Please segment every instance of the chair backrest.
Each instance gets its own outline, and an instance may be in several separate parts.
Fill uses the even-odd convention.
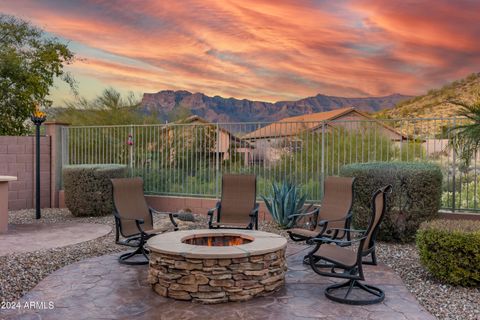
[[[366,237],[361,244],[362,251],[367,253],[371,251],[375,246],[376,238],[379,228],[381,222],[386,211],[387,194],[392,192],[392,185],[387,185],[377,190],[374,194],[372,198],[371,203],[372,214],[366,232]]]
[[[125,237],[140,234],[135,222],[135,221],[124,219],[143,219],[144,223],[141,227],[147,230],[153,229],[153,221],[147,204],[144,196],[143,183],[142,178],[120,178],[118,179],[111,179],[113,190],[113,198],[114,208],[120,218],[119,225],[121,234]]]
[[[221,204],[220,219],[222,223],[245,223],[246,226],[250,223],[251,219],[249,215],[254,207],[256,202],[256,175],[223,174],[222,179],[222,187]]]
[[[353,200],[353,185],[356,178],[346,177],[334,177],[333,176],[325,178],[324,189],[324,195],[321,206],[320,213],[318,217],[318,221],[323,220],[336,220],[346,216],[351,211]],[[332,222],[328,224],[328,228],[344,228],[346,223],[342,220],[337,222]]]

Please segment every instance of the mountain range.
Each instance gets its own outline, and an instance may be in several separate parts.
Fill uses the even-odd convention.
[[[179,91],[166,90],[155,93],[144,93],[141,105],[141,110],[146,113],[155,114],[162,118],[171,120],[172,116],[183,111],[202,117],[212,122],[238,122],[275,121],[287,117],[311,113],[321,112],[351,106],[355,107],[359,110],[371,113],[394,107],[395,105],[413,97],[399,94],[395,94],[379,97],[353,98],[330,96],[320,94],[296,101],[280,101],[275,103],[249,100],[245,99],[225,98],[218,96],[211,97],[201,93],[193,93],[186,91]]]

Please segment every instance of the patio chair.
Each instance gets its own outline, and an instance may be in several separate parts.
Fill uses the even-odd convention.
[[[319,275],[344,279],[349,279],[345,282],[328,286],[325,290],[326,297],[334,301],[347,304],[358,305],[364,305],[378,303],[384,300],[385,293],[379,288],[359,282],[365,280],[363,268],[362,258],[374,252],[377,234],[381,222],[386,210],[386,200],[387,193],[391,193],[393,187],[389,185],[376,191],[373,196],[371,201],[372,213],[368,226],[366,230],[357,230],[341,228],[331,228],[336,232],[350,232],[351,235],[355,235],[353,239],[347,240],[333,239],[330,237],[321,237],[309,239],[307,243],[316,245],[315,249],[309,253],[309,263],[313,270]],[[339,245],[349,246],[357,243],[356,251]],[[360,295],[366,295],[366,297]]]
[[[144,195],[143,186],[143,180],[140,178],[123,178],[119,179],[112,179],[114,207],[113,213],[115,218],[116,232],[116,244],[137,248],[134,251],[123,254],[119,256],[118,261],[123,264],[134,265],[148,264],[148,249],[144,248],[146,241],[151,237],[169,230],[168,227],[158,229],[154,229],[153,222],[153,213],[159,213],[147,205]],[[169,217],[175,231],[179,229],[174,219],[175,215],[169,212]],[[146,259],[128,261],[127,260],[137,255],[142,255]],[[124,239],[120,241],[120,234]]]
[[[348,231],[334,232],[330,229],[335,228],[341,228],[348,230],[350,226],[352,214],[351,211],[354,195],[354,184],[355,178],[345,177],[335,177],[331,176],[326,178],[324,186],[324,196],[321,205],[321,209],[317,208],[311,212],[294,215],[291,217],[304,218],[310,217],[313,222],[313,230],[304,228],[293,228],[287,231],[291,239],[295,241],[306,241],[310,239],[324,236],[329,237],[333,237],[337,239],[350,238]],[[306,264],[309,261],[305,260]],[[372,262],[374,258],[372,255]]]
[[[224,174],[222,177],[222,188],[221,201],[217,202],[216,207],[208,211],[209,221],[209,228],[249,229],[258,229],[258,205],[256,202],[256,175],[246,175]],[[214,217],[215,211],[217,212],[215,222]]]

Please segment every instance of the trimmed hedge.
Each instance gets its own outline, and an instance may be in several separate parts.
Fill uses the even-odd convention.
[[[480,221],[460,220],[435,220],[423,223],[417,233],[416,243],[419,250],[420,259],[422,263],[432,275],[440,280],[453,285],[470,286],[480,286]]]
[[[110,179],[126,177],[128,171],[127,166],[111,164],[113,165],[83,165],[65,166],[63,169],[63,183],[65,195],[65,204],[74,216],[101,216],[111,214],[113,210],[112,188]]]
[[[417,230],[422,222],[436,218],[441,204],[442,170],[436,165],[428,163],[410,162],[378,162],[371,163],[354,164],[343,166],[340,171],[340,176],[356,177],[354,189],[355,195],[353,206],[353,224],[358,228],[366,228],[371,212],[371,198],[374,191],[390,183],[393,187],[393,192],[388,198],[387,210],[379,230],[378,239],[386,241],[407,242],[413,241]]]

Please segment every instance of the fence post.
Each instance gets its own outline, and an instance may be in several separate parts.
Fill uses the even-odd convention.
[[[216,166],[215,173],[216,171],[215,178],[216,179],[215,188],[216,188],[215,193],[218,198],[219,194],[219,158],[220,138],[219,125],[217,121],[216,126],[216,136],[215,134],[216,142],[216,159],[215,168]]]
[[[62,167],[67,164],[70,164],[69,140],[69,130],[67,126],[63,126],[61,129],[61,146],[62,150],[61,155],[61,161]],[[63,184],[63,180],[61,184],[62,186]]]
[[[323,200],[324,192],[325,170],[325,125],[325,121],[322,121],[322,137],[321,156],[321,177],[320,181],[321,191],[321,196]]]
[[[133,125],[130,125],[129,128],[129,134],[128,139],[132,141],[127,144],[129,155],[129,163],[128,165],[130,173],[130,176],[133,177],[133,169],[134,161],[133,156],[134,158],[133,151],[134,145],[136,142],[134,139]]]
[[[456,202],[456,152],[455,148],[453,148],[452,157],[452,181],[453,185],[452,194],[452,212],[455,212]],[[456,118],[454,118],[453,121],[453,128],[456,128]],[[453,136],[454,141],[453,145],[455,145],[456,139],[455,135],[454,138]]]
[[[63,132],[67,132],[69,123],[64,123],[52,121],[45,123],[46,129],[46,135],[50,137],[50,202],[50,207],[54,208],[58,208],[60,204],[59,199],[59,194],[62,184],[62,168],[65,160],[63,157],[64,154],[68,154],[68,141]]]

